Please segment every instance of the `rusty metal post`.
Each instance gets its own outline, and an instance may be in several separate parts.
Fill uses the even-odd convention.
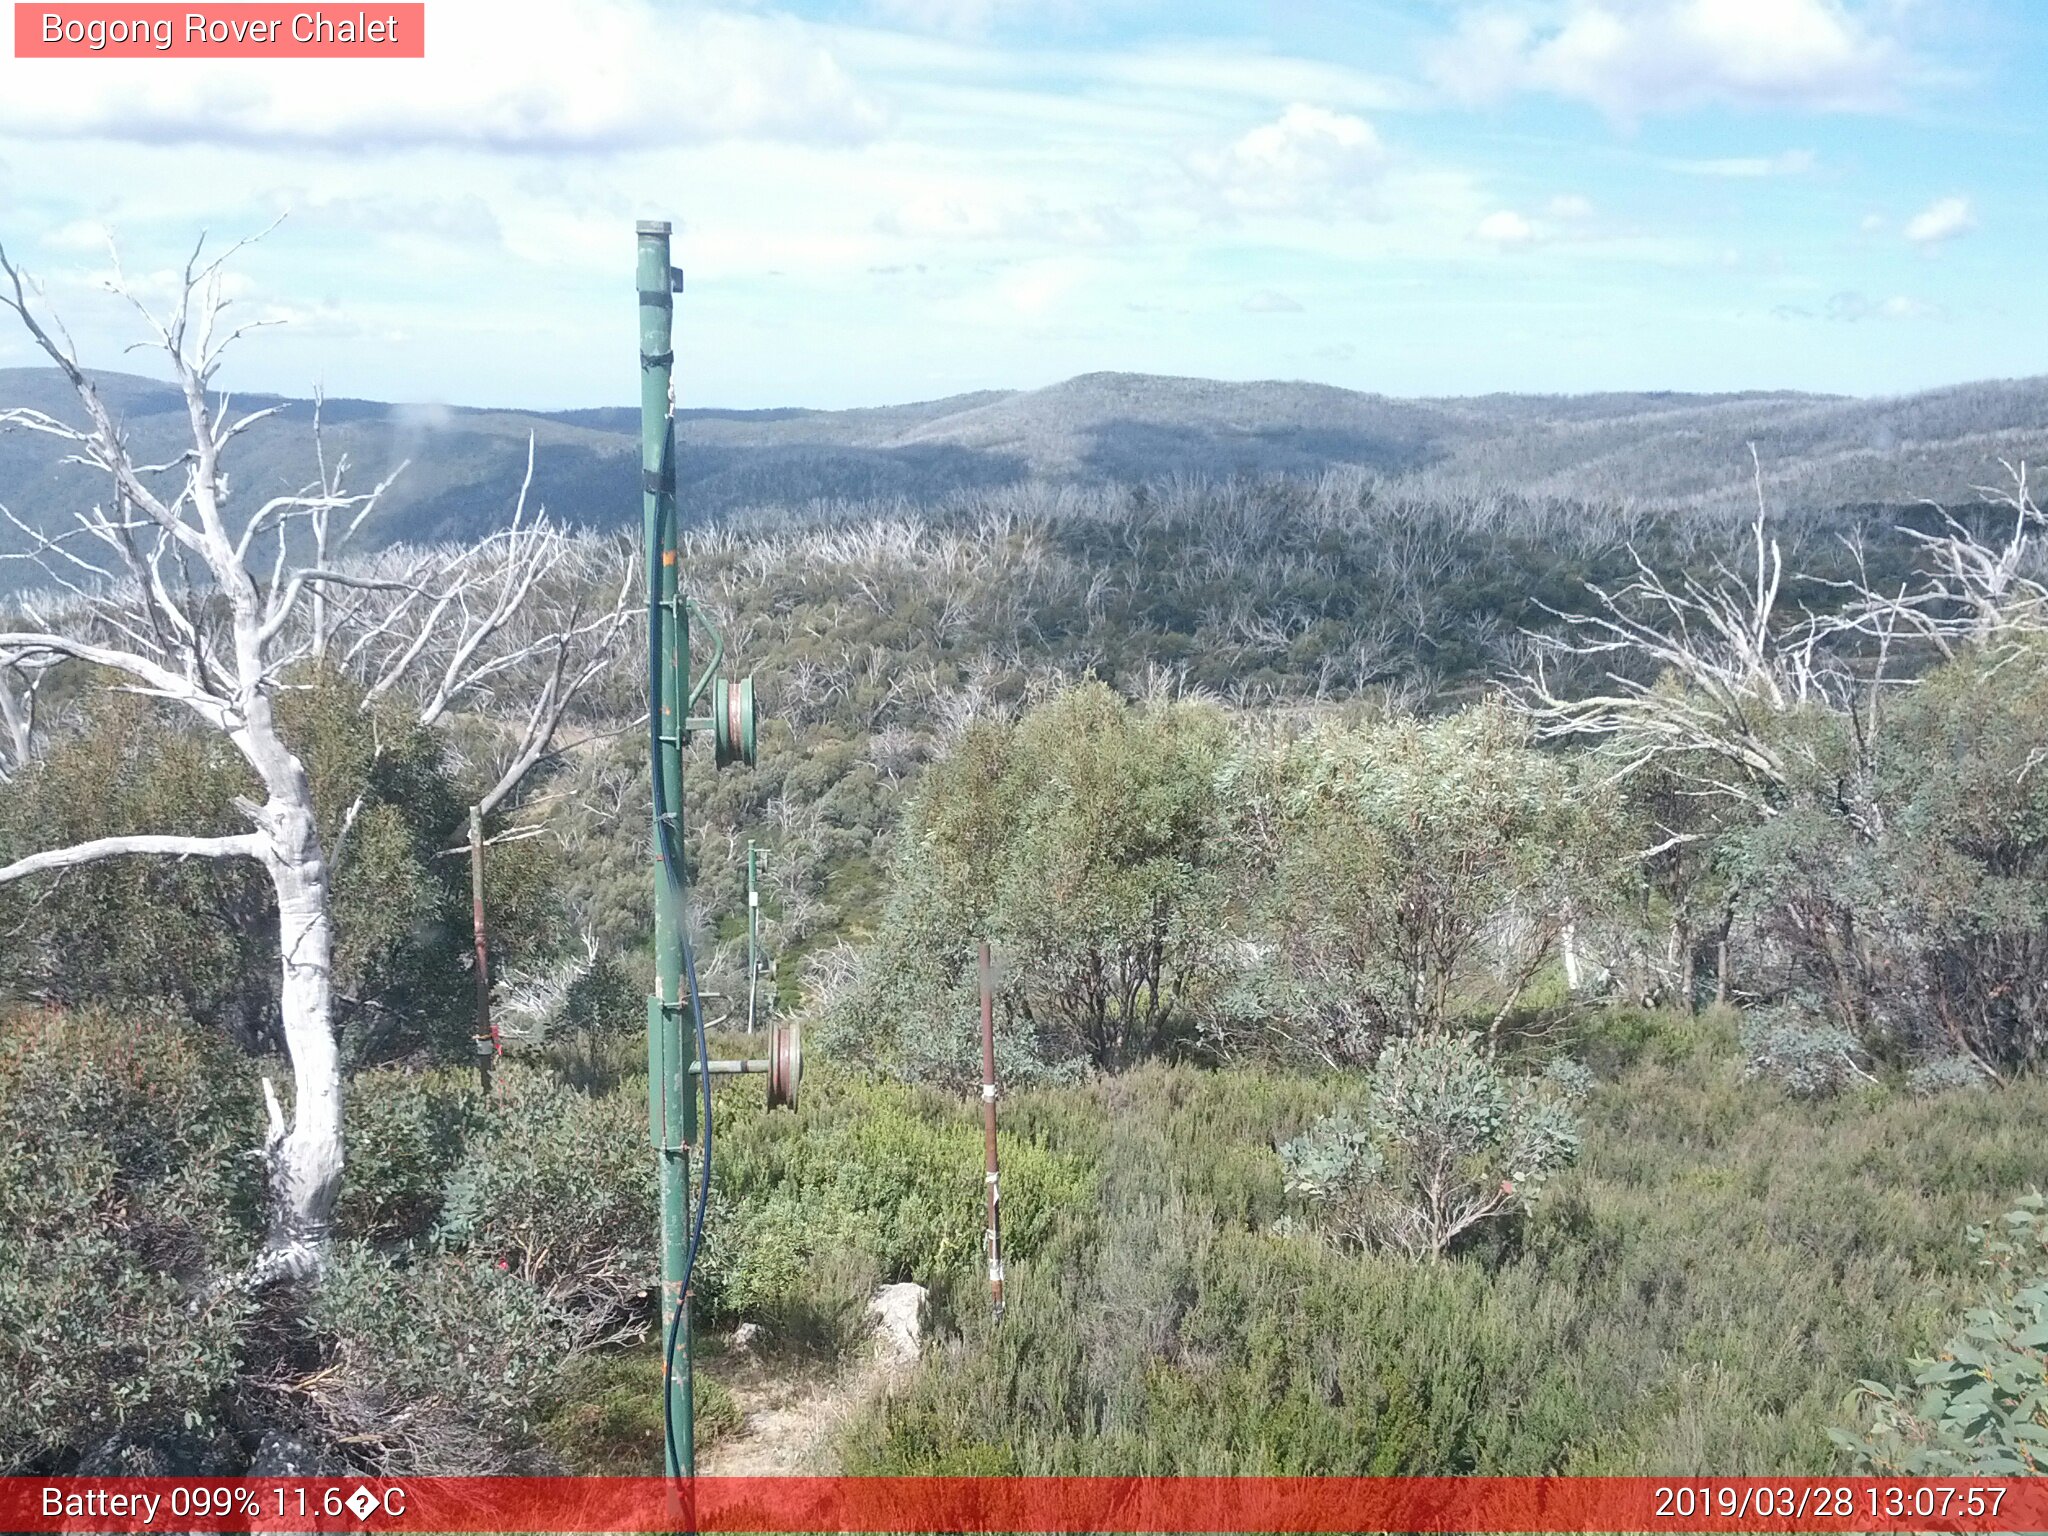
[[[751,1036],[758,1028],[757,1013],[758,984],[760,973],[759,946],[759,915],[760,901],[757,880],[757,850],[755,840],[749,839],[747,846],[746,875],[747,879],[748,965],[747,1018],[746,1029]]]
[[[469,814],[470,853],[476,984],[477,1027],[475,1041],[483,1085],[488,1091],[495,1087],[494,1070],[502,1055],[502,1039],[491,1012],[486,919],[485,915],[483,861],[484,845],[480,807],[472,805]]]
[[[992,966],[990,946],[985,940],[979,950],[979,972],[983,1077],[981,1092],[983,1108],[985,1151],[986,1218],[985,1245],[993,1315],[999,1321],[1004,1311],[1004,1275],[1000,1249],[999,1174],[996,1107],[998,1090],[994,1047]]]

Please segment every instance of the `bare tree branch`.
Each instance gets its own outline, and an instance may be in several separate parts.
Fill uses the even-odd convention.
[[[55,850],[30,855],[0,869],[0,885],[35,874],[124,856],[140,854],[190,858],[264,857],[267,841],[258,833],[213,837],[169,835],[135,835],[101,838]]]

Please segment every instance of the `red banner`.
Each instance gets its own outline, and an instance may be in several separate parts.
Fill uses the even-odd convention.
[[[1739,1532],[2048,1531],[2048,1480],[1736,1478],[705,1478],[690,1481],[602,1478],[344,1478],[324,1479],[0,1479],[0,1530],[15,1532],[913,1532]]]
[[[188,6],[158,3],[38,3],[34,0],[16,0],[14,7],[14,51],[16,58],[329,58],[333,57],[420,58],[425,57],[425,4],[420,0],[369,0],[368,4],[301,5],[268,3],[202,3]]]

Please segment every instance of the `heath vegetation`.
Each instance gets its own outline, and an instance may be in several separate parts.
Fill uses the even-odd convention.
[[[741,1022],[746,841],[761,844],[772,1007],[809,1026],[813,1060],[794,1116],[725,1090],[698,1313],[709,1344],[747,1320],[775,1351],[828,1360],[859,1345],[876,1285],[916,1279],[933,1292],[923,1368],[845,1427],[841,1463],[860,1472],[2032,1472],[2041,1434],[2048,931],[2048,598],[2025,475],[1958,512],[1772,511],[1769,442],[1742,507],[1689,483],[1649,510],[1554,494],[1537,474],[1435,485],[1347,471],[1078,485],[1042,475],[901,504],[759,504],[691,532],[687,582],[763,685],[760,765],[687,779],[695,938],[720,1031]],[[164,335],[202,436],[168,471],[134,463],[106,392],[42,331],[75,403],[0,418],[96,465],[119,517],[26,537],[43,570],[0,628],[0,1313],[0,1471],[241,1472],[285,1456],[388,1472],[648,1469],[657,1464],[654,1175],[644,1116],[648,802],[628,550],[517,501],[481,542],[348,544],[374,498],[322,459],[307,491],[248,505],[218,470],[247,421],[216,394],[207,342],[177,318]],[[994,946],[1009,1311],[993,1323],[983,1287],[975,954]],[[507,1058],[479,1074],[467,848],[472,810],[483,833],[490,994]],[[740,1416],[708,1346],[698,1421],[709,1439]]]

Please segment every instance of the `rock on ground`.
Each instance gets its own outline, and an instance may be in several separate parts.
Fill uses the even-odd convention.
[[[926,1288],[910,1281],[883,1287],[869,1303],[869,1312],[875,1319],[875,1341],[878,1354],[889,1365],[913,1363],[920,1353],[923,1311],[928,1295]]]
[[[833,1448],[838,1434],[857,1411],[902,1382],[919,1359],[926,1291],[921,1285],[905,1283],[883,1287],[868,1304],[873,1326],[870,1348],[829,1375],[814,1367],[777,1368],[749,1350],[738,1350],[732,1375],[719,1377],[731,1390],[745,1415],[741,1429],[707,1447],[699,1460],[699,1473],[722,1476],[828,1474],[834,1471]]]

